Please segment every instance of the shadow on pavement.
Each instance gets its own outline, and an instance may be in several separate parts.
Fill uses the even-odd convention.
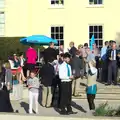
[[[74,102],[72,100],[71,106],[78,110],[80,110],[82,112],[86,113],[88,111],[86,111],[80,106]]]
[[[29,104],[25,102],[21,102],[20,104],[22,108],[23,107],[27,114],[28,112],[29,114]]]

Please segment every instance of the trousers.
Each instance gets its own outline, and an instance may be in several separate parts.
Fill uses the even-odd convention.
[[[89,106],[90,111],[91,110],[95,110],[95,105],[94,101],[95,97],[95,94],[87,94],[87,98]]]
[[[72,95],[78,95],[78,92],[80,92],[80,82],[81,78],[78,78],[72,81]]]
[[[72,95],[72,82],[61,82],[61,86],[60,99],[60,105],[61,111],[65,111],[65,109],[66,107],[68,112],[72,111],[71,103]]]
[[[34,93],[30,91],[29,92],[29,113],[33,113],[33,101],[35,104],[35,108],[36,106],[35,111],[37,114],[38,112],[38,98],[39,94],[38,93]]]
[[[50,107],[52,102],[52,87],[51,86],[47,87],[43,86],[42,89],[42,105],[45,107]]]

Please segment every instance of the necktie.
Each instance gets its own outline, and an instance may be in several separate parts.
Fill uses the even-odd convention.
[[[68,64],[66,65],[67,67],[67,74],[69,78],[70,76],[70,70]]]
[[[114,49],[112,52],[112,60],[114,60]]]

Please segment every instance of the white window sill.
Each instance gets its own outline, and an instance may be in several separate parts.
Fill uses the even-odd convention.
[[[104,5],[103,4],[99,5],[93,5],[95,4],[90,5],[90,4],[86,7],[89,8],[104,8]]]
[[[50,9],[63,9],[64,7],[64,5],[60,5],[62,4],[58,5],[50,5]]]

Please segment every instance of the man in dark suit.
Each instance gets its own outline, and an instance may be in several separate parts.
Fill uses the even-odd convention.
[[[77,49],[74,45],[74,42],[70,42],[70,48],[69,52],[73,58],[76,54]]]
[[[55,76],[55,73],[54,68],[51,63],[52,63],[52,61],[48,61],[48,63],[45,63],[42,67],[40,71],[41,80],[42,88],[42,106],[47,108],[51,107],[52,99],[52,86],[53,80]]]
[[[83,63],[81,59],[79,57],[80,53],[78,50],[76,53],[76,56],[72,58],[71,62],[71,66],[72,68],[73,74],[75,78],[72,83],[72,94],[73,96],[77,96],[80,94],[76,91],[80,91],[80,81],[81,77],[80,79],[81,75],[80,73],[83,68]]]
[[[117,42],[113,41],[111,49],[110,48],[107,52],[108,66],[108,84],[105,85],[111,85],[112,83],[113,81],[115,86],[116,84],[117,86],[117,64],[119,56],[118,52],[119,54],[119,52],[116,48],[116,43]]]
[[[44,58],[44,60],[47,64],[48,61],[55,61],[53,60],[57,59],[57,52],[54,48],[54,43],[51,42],[48,48],[44,50],[43,54]]]

